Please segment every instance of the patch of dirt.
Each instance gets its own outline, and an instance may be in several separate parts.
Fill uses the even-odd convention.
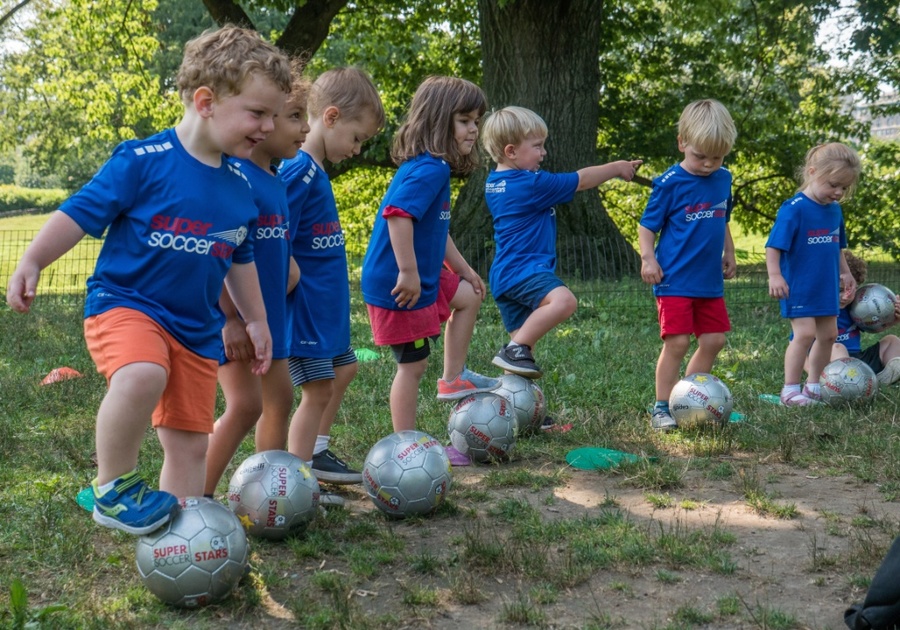
[[[792,617],[801,628],[844,629],[843,612],[849,604],[862,600],[865,591],[851,583],[852,576],[870,578],[878,561],[869,557],[860,568],[853,563],[861,548],[883,554],[891,541],[887,531],[895,531],[900,517],[900,504],[883,501],[875,486],[846,476],[830,476],[779,464],[759,464],[754,469],[762,489],[780,505],[794,504],[796,516],[785,520],[758,514],[743,498],[734,478],[713,481],[701,472],[690,471],[683,476],[683,487],[668,493],[674,507],[655,509],[644,491],[630,486],[622,476],[570,469],[567,483],[552,490],[553,502],[546,501],[551,490],[509,489],[491,490],[492,501],[461,502],[461,507],[482,512],[502,497],[528,501],[547,519],[572,519],[596,514],[612,500],[631,521],[651,524],[666,532],[675,527],[710,531],[716,527],[733,535],[736,540],[727,549],[737,568],[730,574],[655,564],[622,571],[597,571],[587,582],[561,593],[555,602],[537,607],[544,612],[546,627],[579,628],[599,620],[611,621],[615,628],[645,628],[666,626],[679,608],[686,606],[715,615],[717,601],[728,596],[741,598],[741,611],[731,616],[719,616],[705,628],[773,628],[764,611]],[[394,613],[410,622],[399,627],[451,629],[516,627],[500,622],[501,604],[517,602],[531,585],[512,582],[503,577],[468,574],[427,578],[415,574],[397,575],[386,569],[351,595],[356,606],[370,614]],[[472,520],[463,513],[457,516],[428,519],[413,525],[402,521],[390,524],[394,533],[408,542],[412,554],[426,550],[443,557]],[[268,621],[280,626],[292,617],[279,603],[279,596],[307,586],[310,574],[317,570],[346,571],[329,560],[314,560],[295,567],[289,583],[270,593]],[[441,591],[441,606],[414,611],[400,602],[409,583],[435,586]],[[486,597],[482,603],[461,606],[450,597],[450,580],[472,580],[472,587]],[[338,487],[351,513],[375,510],[360,487]],[[454,484],[477,486],[489,467],[454,468]],[[657,575],[660,568],[675,577],[662,582]]]

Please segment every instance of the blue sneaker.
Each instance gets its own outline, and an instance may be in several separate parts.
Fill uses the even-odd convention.
[[[464,368],[461,374],[452,381],[447,381],[443,379],[438,379],[437,387],[438,391],[437,400],[455,400],[463,398],[471,394],[475,393],[491,391],[496,389],[502,384],[499,379],[487,377],[470,370],[468,368]]]
[[[167,492],[150,490],[138,472],[131,472],[117,479],[111,489],[101,496],[98,495],[97,479],[93,480],[94,503],[93,518],[95,522],[104,526],[121,530],[131,534],[140,535],[149,534],[168,522],[178,505],[177,497]]]

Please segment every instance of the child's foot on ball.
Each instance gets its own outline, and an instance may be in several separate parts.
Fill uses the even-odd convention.
[[[474,393],[487,392],[497,389],[501,384],[499,379],[484,376],[466,368],[454,379],[451,382],[443,379],[438,379],[437,386],[438,391],[437,400],[455,400],[463,398]]]
[[[532,379],[536,379],[542,377],[542,371],[535,362],[532,354],[531,349],[528,345],[512,343],[512,342],[500,349],[493,359],[492,363],[508,372]]]
[[[677,422],[668,410],[655,408],[651,416],[651,426],[654,430],[663,431],[668,431],[677,428]]]
[[[95,522],[104,526],[121,530],[131,534],[140,535],[149,534],[167,523],[178,506],[178,499],[168,492],[151,490],[139,474],[134,471],[115,479],[112,487],[101,494],[95,478],[92,483],[94,495],[94,505],[93,518]]]

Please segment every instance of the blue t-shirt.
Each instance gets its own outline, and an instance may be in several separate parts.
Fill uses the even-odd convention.
[[[296,157],[283,163],[280,172],[286,183],[292,230],[292,253],[301,271],[299,284],[289,297],[290,356],[306,358],[334,358],[350,349],[350,293],[345,240],[329,176],[307,153],[300,151]]]
[[[662,281],[653,287],[654,295],[700,298],[715,298],[724,296],[724,285],[722,262],[727,224],[730,220],[733,203],[731,193],[732,176],[726,168],[720,168],[708,176],[692,175],[677,163],[654,180],[651,195],[640,221],[640,225],[659,235],[655,249],[655,255],[663,273]]]
[[[838,314],[837,319],[838,334],[835,342],[843,344],[850,354],[861,352],[861,333],[858,327],[853,321],[847,308],[841,308]]]
[[[553,174],[542,171],[506,170],[490,172],[485,185],[485,198],[493,219],[494,237],[496,251],[489,275],[489,282],[492,294],[498,297],[539,272],[554,272],[556,267],[556,238],[557,232],[555,204],[572,201],[578,185],[578,173]]]
[[[393,178],[379,209],[363,263],[361,283],[364,300],[368,304],[382,308],[396,310],[409,310],[398,307],[391,292],[396,285],[399,270],[389,237],[388,222],[382,214],[387,205],[402,210],[413,216],[413,230],[414,248],[421,285],[421,295],[414,309],[424,308],[435,303],[438,297],[440,274],[445,256],[450,220],[450,167],[445,161],[426,153],[404,162]]]
[[[254,236],[254,257],[257,267],[262,294],[272,339],[273,360],[288,358],[287,326],[287,290],[290,250],[290,225],[285,186],[281,178],[251,162],[232,158],[232,162],[245,174],[250,184],[258,210],[258,218]]]
[[[839,311],[840,282],[839,284],[841,250],[847,246],[845,227],[840,205],[836,202],[823,205],[812,200],[803,193],[799,192],[781,205],[765,247],[781,250],[780,268],[789,288],[789,297],[780,301],[782,317],[789,318],[823,316],[836,316]]]
[[[191,351],[206,358],[218,360],[222,349],[221,330],[224,319],[218,305],[224,278],[232,264],[253,262],[253,234],[258,214],[248,182],[238,169],[223,159],[221,166],[213,168],[193,158],[182,146],[172,128],[146,139],[121,143],[94,178],[60,207],[88,234],[98,238],[109,228],[93,274],[88,280],[84,317],[97,315],[119,306],[145,312]]]

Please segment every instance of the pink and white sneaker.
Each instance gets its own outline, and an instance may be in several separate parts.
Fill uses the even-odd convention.
[[[813,399],[796,390],[787,391],[783,389],[780,395],[781,404],[788,407],[801,406],[810,406],[819,404],[819,401]]]

